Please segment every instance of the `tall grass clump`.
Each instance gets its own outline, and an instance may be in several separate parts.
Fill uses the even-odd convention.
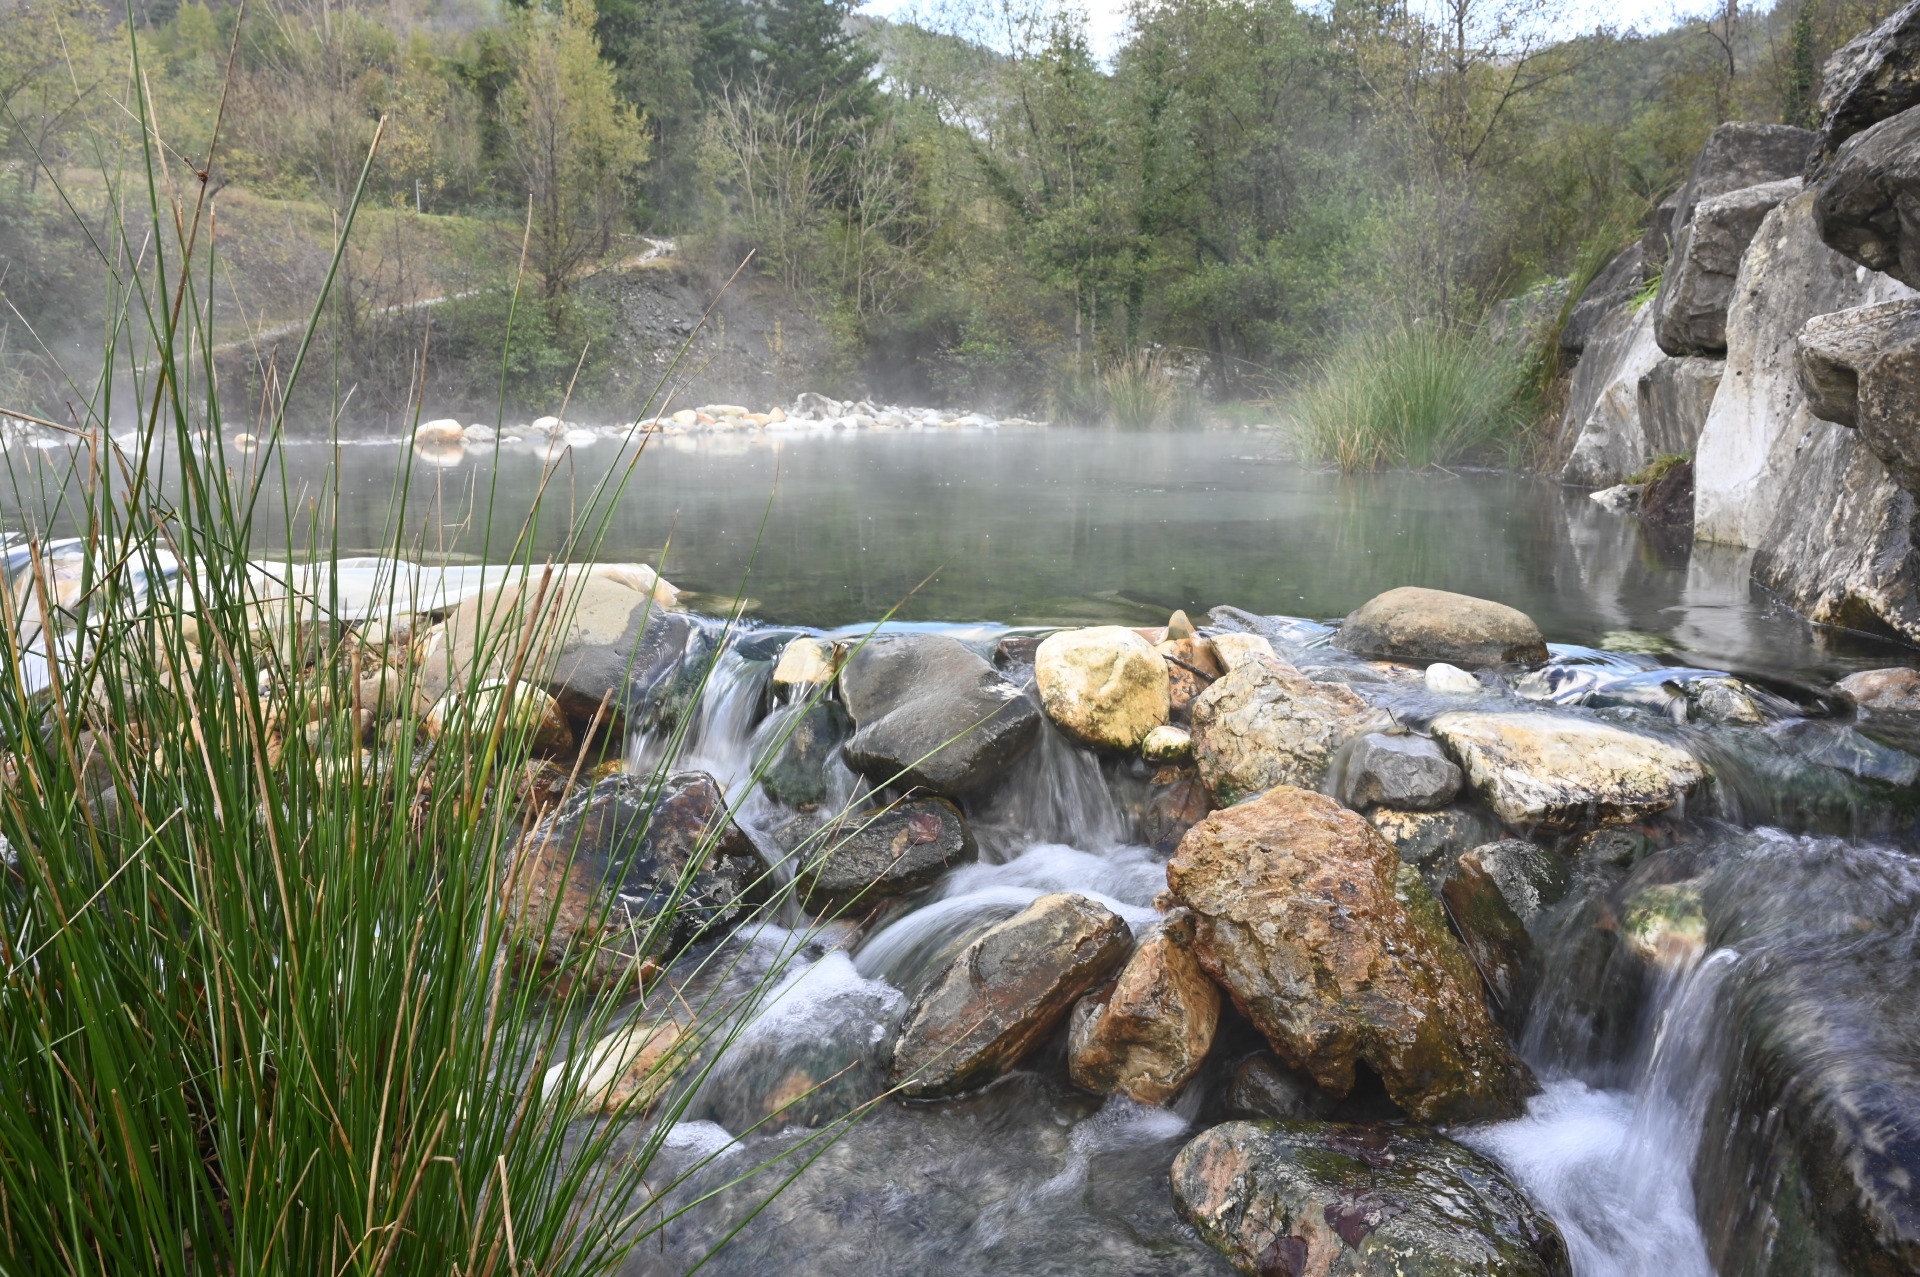
[[[1049,410],[1056,420],[1081,424],[1109,425],[1142,430],[1162,428],[1176,424],[1192,409],[1192,395],[1173,359],[1162,349],[1139,349],[1089,366],[1077,363],[1058,374],[1049,392]]]
[[[1475,461],[1506,461],[1523,441],[1529,420],[1521,402],[1527,367],[1510,352],[1501,352],[1476,334],[1424,326],[1403,326],[1352,338],[1320,365],[1312,381],[1294,397],[1291,408],[1297,442],[1306,454],[1334,462],[1347,472],[1402,466],[1416,469]]]
[[[491,581],[472,651],[429,728],[412,633],[449,607],[434,572],[391,558],[368,589],[339,557],[329,473],[297,476],[322,497],[281,542],[308,552],[299,564],[256,557],[254,522],[266,484],[295,482],[271,405],[239,423],[225,417],[211,356],[216,244],[203,185],[176,192],[143,94],[128,92],[128,162],[99,145],[113,219],[93,240],[111,304],[98,383],[75,388],[68,470],[54,482],[13,472],[22,531],[6,538],[0,634],[0,1274],[583,1274],[601,1272],[671,1219],[676,1178],[655,1165],[671,1121],[779,971],[744,981],[724,979],[743,944],[670,951],[691,882],[720,828],[627,930],[610,980],[604,915],[562,934],[557,896],[545,913],[506,904],[516,836],[544,809],[542,776],[563,792],[622,746],[601,718],[559,744],[540,713],[450,713],[449,705],[513,704],[500,690],[545,682],[586,573],[565,560],[591,557],[628,472],[613,473],[586,501],[559,562],[532,562],[530,521]],[[263,442],[238,474],[221,440],[242,424]],[[784,906],[781,884],[768,879],[746,927]],[[302,375],[320,306],[285,373],[282,397]],[[649,807],[686,726],[682,719],[658,773],[637,779]],[[405,474],[397,476],[390,523],[405,526]]]

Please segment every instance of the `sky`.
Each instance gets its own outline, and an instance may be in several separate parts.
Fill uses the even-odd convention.
[[[1690,13],[1707,7],[1705,3],[1682,4],[1669,0],[1572,0],[1563,21],[1566,35],[1574,35],[1604,23],[1620,28],[1636,27],[1643,31],[1661,30],[1674,24],[1681,12]],[[1129,0],[1078,0],[1089,16],[1089,37],[1096,56],[1105,62],[1118,47],[1125,33]],[[863,11],[877,16],[897,17],[925,7],[924,0],[866,0]]]

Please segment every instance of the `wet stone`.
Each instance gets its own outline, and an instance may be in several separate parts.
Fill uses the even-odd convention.
[[[976,852],[974,839],[960,810],[944,799],[926,798],[903,802],[884,809],[849,814],[818,829],[800,850],[803,863],[796,876],[802,900],[810,910],[838,909],[881,900],[925,888],[952,866],[971,860]]]
[[[1202,1067],[1213,1040],[1221,1003],[1220,992],[1192,954],[1193,918],[1187,911],[1177,910],[1146,933],[1110,988],[1082,998],[1073,1011],[1069,1043],[1069,1073],[1076,1084],[1097,1092],[1123,1094],[1144,1104],[1163,1104],[1174,1098]]]
[[[1541,662],[1549,657],[1539,628],[1524,613],[1500,603],[1448,592],[1414,587],[1401,587],[1376,596],[1349,615],[1333,641],[1337,647],[1363,657],[1418,663],[1442,661],[1470,669],[1515,662]]]
[[[1249,1057],[1236,1068],[1229,1087],[1226,1104],[1230,1116],[1244,1119],[1323,1118],[1331,1114],[1337,1103],[1303,1074],[1289,1068],[1275,1056],[1264,1051]]]
[[[1372,733],[1358,739],[1346,751],[1339,770],[1338,792],[1342,802],[1358,811],[1375,805],[1408,810],[1431,810],[1448,805],[1458,793],[1463,779],[1460,770],[1430,738],[1407,734]]]
[[[1043,716],[1033,700],[958,641],[940,634],[873,639],[849,658],[839,677],[843,700],[857,728],[843,748],[848,765],[877,784],[915,786],[946,797],[957,797],[993,781],[1035,743]]]
[[[831,771],[853,726],[844,709],[838,703],[821,699],[805,709],[762,772],[761,786],[768,795],[793,807],[807,808],[826,800],[831,790]]]

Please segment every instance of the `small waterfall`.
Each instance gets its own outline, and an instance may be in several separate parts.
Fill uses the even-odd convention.
[[[984,860],[1008,861],[1036,844],[1047,843],[1092,850],[1120,847],[1133,840],[1132,824],[1113,795],[1095,755],[1074,745],[1049,722],[1043,722],[1041,738],[1030,753],[1014,765],[1012,776],[997,788],[991,800],[968,811]]]

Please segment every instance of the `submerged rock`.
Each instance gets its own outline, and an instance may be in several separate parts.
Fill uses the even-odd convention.
[[[975,842],[960,811],[945,799],[925,798],[904,802],[880,810],[848,814],[816,832],[801,851],[802,863],[795,877],[802,901],[814,911],[872,903],[931,885],[950,866],[973,859]]]
[[[1191,914],[1181,909],[1153,927],[1140,942],[1110,989],[1085,996],[1073,1009],[1069,1045],[1069,1074],[1076,1085],[1101,1093],[1119,1093],[1145,1104],[1163,1104],[1175,1096],[1200,1069],[1211,1047],[1219,1015],[1221,994],[1192,953],[1194,922]]]
[[[1674,744],[1594,720],[1539,712],[1499,714],[1458,711],[1441,715],[1430,724],[1435,736],[1461,761],[1470,782],[1504,822],[1517,828],[1571,829],[1586,825],[1633,821],[1669,809],[1708,778],[1708,770],[1697,758]]]
[[[1124,962],[1131,947],[1131,931],[1117,913],[1083,896],[1063,893],[1042,896],[1024,911],[984,932],[963,949],[915,1003],[895,1045],[891,1075],[906,1097],[949,1096],[994,1079],[1061,1023],[1077,999]]]
[[[1131,750],[1153,729],[1167,723],[1170,711],[1170,689],[1166,663],[1152,643],[1131,630],[1115,625],[1057,632],[1040,643],[1035,656],[1035,678],[1043,709],[1056,725],[1081,742],[1104,749]]]
[[[1241,1272],[1256,1277],[1568,1277],[1572,1272],[1564,1241],[1553,1224],[1493,1161],[1431,1130],[1416,1126],[1357,1125],[1291,1120],[1227,1123],[1199,1135],[1176,1156],[1171,1175],[1177,1210]]]
[[[1339,770],[1338,795],[1342,802],[1358,811],[1374,805],[1411,810],[1432,810],[1450,804],[1462,785],[1461,771],[1430,738],[1407,734],[1372,733],[1357,739],[1346,751]]]
[[[1194,952],[1283,1059],[1337,1096],[1351,1092],[1363,1062],[1380,1077],[1392,1099],[1420,1120],[1471,1121],[1514,1115],[1533,1081],[1487,1012],[1474,971],[1430,895],[1371,826],[1324,795],[1282,786],[1258,798],[1208,817],[1188,833],[1167,869],[1169,889],[1198,916]]]
[[[1318,787],[1336,750],[1348,740],[1380,724],[1381,715],[1347,687],[1316,682],[1274,658],[1257,655],[1235,667],[1193,703],[1194,747],[1200,773],[1216,803],[1224,806],[1278,785]]]
[[[954,798],[994,780],[1036,741],[1042,714],[1031,698],[958,641],[940,634],[873,639],[849,658],[839,677],[843,700],[857,728],[843,749],[849,766],[872,781],[916,786]]]
[[[1416,587],[1401,587],[1376,596],[1349,615],[1333,641],[1338,647],[1361,656],[1414,663],[1442,661],[1471,669],[1512,662],[1541,662],[1549,657],[1539,628],[1524,613],[1503,604],[1459,594]]]

